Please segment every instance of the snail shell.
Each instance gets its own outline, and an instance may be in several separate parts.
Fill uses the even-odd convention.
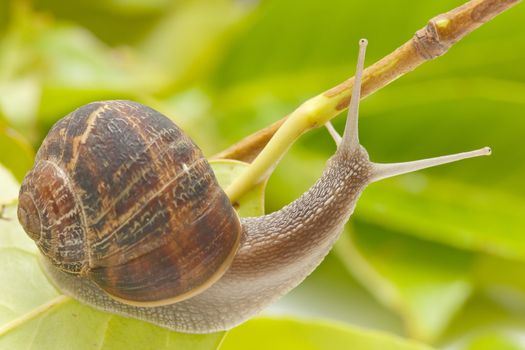
[[[64,272],[88,277],[112,297],[127,304],[149,306],[168,304],[188,298],[202,291],[222,276],[231,263],[240,243],[241,231],[239,218],[217,181],[209,164],[198,147],[169,119],[150,108],[130,101],[106,101],[92,103],[78,109],[61,120],[52,128],[37,154],[34,167],[24,180],[20,191],[18,215],[21,224],[43,253],[54,265]]]

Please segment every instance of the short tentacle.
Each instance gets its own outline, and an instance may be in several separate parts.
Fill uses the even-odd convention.
[[[342,138],[333,125],[329,120],[326,124],[325,122],[325,126],[328,131],[330,135],[338,147],[342,140]]]

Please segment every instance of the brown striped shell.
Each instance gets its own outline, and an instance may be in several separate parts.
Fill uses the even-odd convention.
[[[71,274],[87,276],[111,296],[126,303],[136,305],[164,305],[185,299],[205,289],[222,276],[229,266],[238,248],[241,234],[240,222],[226,195],[220,188],[208,163],[197,146],[169,119],[149,107],[129,101],[105,101],[88,104],[76,110],[56,123],[47,136],[37,154],[34,167],[25,177],[20,191],[18,217],[26,232],[37,244],[42,253],[58,268]]]

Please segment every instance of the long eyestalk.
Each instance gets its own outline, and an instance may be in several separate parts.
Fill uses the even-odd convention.
[[[359,42],[359,52],[354,83],[350,102],[348,112],[344,133],[339,147],[344,150],[353,151],[359,147],[358,126],[359,103],[361,91],[362,79],[364,68],[364,64],[366,49],[368,43],[366,39],[361,39]]]
[[[372,176],[370,182],[374,182],[383,179],[424,169],[469,158],[483,156],[487,156],[491,154],[491,148],[485,147],[480,149],[472,151],[432,158],[407,162],[386,164],[378,163],[373,163]]]

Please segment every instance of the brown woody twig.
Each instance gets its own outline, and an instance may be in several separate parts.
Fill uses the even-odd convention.
[[[367,68],[364,73],[361,96],[364,98],[427,61],[431,60],[446,53],[450,47],[462,38],[507,9],[517,4],[521,0],[472,0],[452,10],[432,18],[425,27],[417,31],[411,39],[393,52]],[[249,162],[253,161],[288,117],[288,115],[273,124],[247,137],[223,151],[217,154],[213,158],[221,158],[234,159]],[[326,102],[326,116],[329,120],[347,108],[350,100],[354,79],[353,77],[321,94]],[[315,123],[308,126],[304,131],[324,125],[322,123]]]

